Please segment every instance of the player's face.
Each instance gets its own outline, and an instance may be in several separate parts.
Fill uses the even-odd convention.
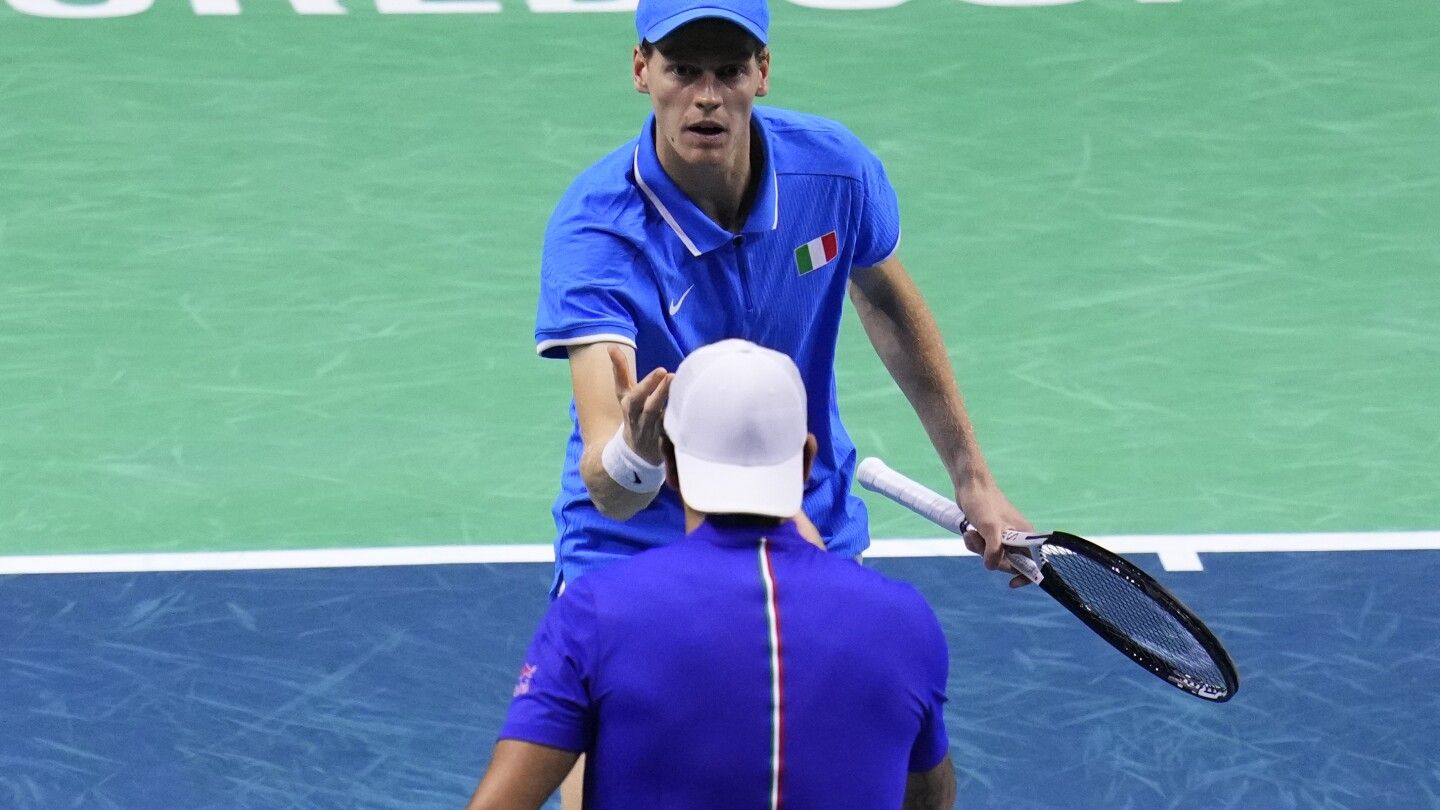
[[[768,51],[757,57],[736,27],[719,21],[699,21],[680,30],[665,42],[665,54],[656,48],[647,56],[637,47],[634,56],[634,78],[636,90],[650,95],[656,115],[656,149],[687,164],[734,164],[749,159],[749,125],[755,97],[768,93],[769,58]]]

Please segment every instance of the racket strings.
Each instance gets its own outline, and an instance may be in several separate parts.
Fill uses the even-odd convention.
[[[1210,653],[1191,631],[1121,571],[1061,546],[1047,544],[1041,548],[1045,560],[1091,615],[1160,660],[1193,685],[1223,692],[1228,691],[1226,679]]]

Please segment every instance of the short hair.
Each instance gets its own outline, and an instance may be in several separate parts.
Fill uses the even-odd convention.
[[[756,530],[773,529],[785,523],[787,519],[766,515],[739,513],[714,513],[705,515],[706,522],[721,528],[737,530],[743,530],[747,529]]]

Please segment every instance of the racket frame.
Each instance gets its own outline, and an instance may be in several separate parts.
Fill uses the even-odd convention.
[[[1052,531],[1039,550],[1043,558],[1043,546],[1052,545],[1082,556],[1109,569],[1159,605],[1197,641],[1211,657],[1225,683],[1224,691],[1216,691],[1211,685],[1196,682],[1165,662],[1162,658],[1115,629],[1087,608],[1085,603],[1047,561],[1040,566],[1044,576],[1038,586],[1105,641],[1145,669],[1179,689],[1202,699],[1217,703],[1229,701],[1239,690],[1238,673],[1228,653],[1210,629],[1177,597],[1147,573],[1124,558],[1086,539],[1061,531]]]

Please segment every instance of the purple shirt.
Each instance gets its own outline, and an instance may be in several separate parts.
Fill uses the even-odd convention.
[[[721,528],[707,523],[683,540],[636,556],[576,580],[552,604],[530,646],[501,737],[587,753],[586,808],[747,808],[780,807],[900,807],[908,773],[930,770],[949,750],[943,719],[949,653],[933,611],[915,589],[809,545],[790,524],[771,530]]]

